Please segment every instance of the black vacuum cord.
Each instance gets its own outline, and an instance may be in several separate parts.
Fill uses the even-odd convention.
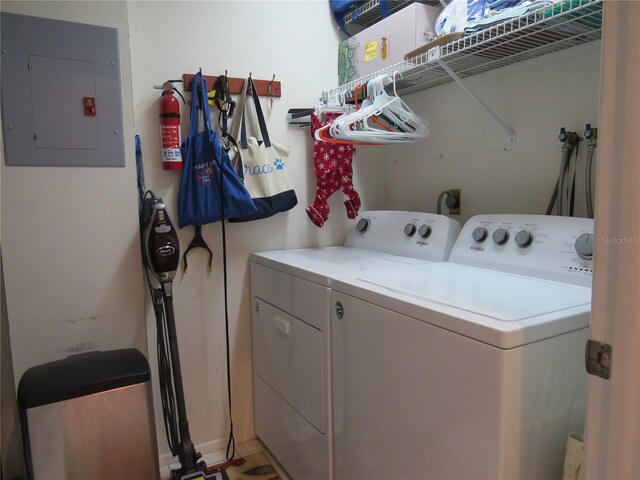
[[[222,244],[223,258],[223,270],[224,302],[225,333],[226,345],[226,364],[229,425],[230,430],[226,450],[226,458],[227,462],[231,462],[235,456],[235,443],[232,412],[232,393],[231,378],[229,321],[228,308],[228,284],[227,261],[226,236],[223,182],[224,158],[223,153],[220,163],[220,189],[221,211]]]

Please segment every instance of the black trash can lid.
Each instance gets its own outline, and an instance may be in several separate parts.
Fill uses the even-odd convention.
[[[26,409],[141,383],[149,381],[150,373],[148,362],[142,353],[134,348],[109,351],[95,351],[73,355],[61,360],[29,368],[23,375],[19,384],[17,394],[20,408]]]

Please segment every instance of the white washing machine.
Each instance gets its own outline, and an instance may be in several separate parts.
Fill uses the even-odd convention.
[[[593,219],[523,215],[481,215],[467,221],[446,263],[422,265],[392,272],[348,274],[332,281],[331,318],[334,474],[335,480],[524,479],[561,479],[567,434],[583,431],[586,390],[584,351],[589,329],[591,296]]]
[[[447,217],[424,213],[388,211],[371,211],[361,213],[354,228],[349,232],[344,246],[255,253],[251,255],[252,323],[255,432],[293,478],[299,480],[326,480],[332,478],[330,359],[330,309],[329,296],[332,279],[335,275],[361,272],[390,271],[415,265],[447,260],[461,226]]]

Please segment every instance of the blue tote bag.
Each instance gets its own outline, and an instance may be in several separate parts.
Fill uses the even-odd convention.
[[[194,76],[191,87],[192,99],[189,136],[182,142],[181,151],[184,164],[179,189],[178,202],[179,224],[180,228],[190,225],[201,225],[215,222],[224,218],[235,218],[249,215],[257,211],[253,200],[231,165],[228,155],[221,146],[216,134],[210,129],[210,116],[205,79],[200,72]],[[202,106],[204,122],[204,130],[198,133],[198,103]]]

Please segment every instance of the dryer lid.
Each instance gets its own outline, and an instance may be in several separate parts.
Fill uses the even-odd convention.
[[[388,254],[359,248],[343,247],[324,247],[320,248],[295,249],[256,253],[251,253],[251,260],[269,267],[277,269],[323,285],[330,286],[332,277],[363,272],[379,271],[410,267],[428,262],[424,260]]]
[[[376,274],[365,274],[356,276],[360,280],[423,301],[445,305],[505,322],[514,322],[583,305],[589,305],[591,301],[591,289],[577,286],[449,263],[426,265],[420,268],[413,268]]]

